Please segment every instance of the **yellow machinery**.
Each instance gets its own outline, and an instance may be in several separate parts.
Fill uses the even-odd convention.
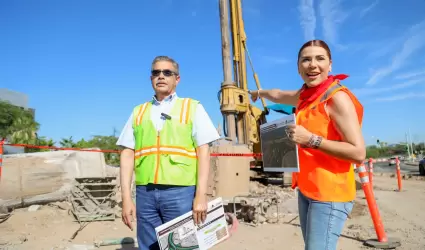
[[[228,201],[234,199],[235,196],[245,195],[249,195],[250,179],[254,172],[253,170],[257,165],[261,171],[261,157],[253,157],[223,156],[230,154],[253,154],[261,153],[261,149],[259,128],[261,124],[266,122],[266,117],[268,110],[264,99],[261,99],[263,110],[251,105],[247,84],[247,58],[251,66],[252,72],[255,72],[247,49],[246,38],[242,16],[241,0],[219,0],[222,48],[223,70],[224,77],[219,94],[220,106],[224,122],[223,129],[226,140],[222,140],[219,144],[211,146],[211,152],[220,155],[211,157],[211,168],[209,182],[209,194],[213,197],[219,196]],[[258,76],[254,73],[254,78],[258,89],[261,89]]]
[[[237,196],[249,195],[250,179],[253,177],[272,180],[277,177],[282,180],[282,173],[276,172],[264,172],[262,165],[262,157],[249,157],[245,155],[261,154],[260,125],[266,123],[266,117],[269,113],[269,108],[261,97],[262,109],[250,104],[250,96],[248,92],[247,67],[249,61],[257,89],[261,89],[260,82],[252,64],[252,61],[248,52],[242,12],[241,0],[219,0],[223,69],[224,78],[219,93],[220,109],[223,115],[223,131],[226,139],[214,144],[211,148],[213,155],[211,159],[211,168],[209,180],[209,194],[213,197],[219,196],[226,200],[230,200]]]
[[[222,44],[222,52],[224,80],[221,86],[220,107],[224,119],[224,123],[223,127],[224,135],[234,142],[249,145],[254,153],[261,153],[259,130],[259,125],[266,122],[265,116],[268,112],[264,98],[260,98],[264,109],[262,110],[250,104],[250,98],[248,93],[247,80],[247,58],[249,60],[256,84],[258,89],[260,89],[260,83],[257,75],[254,70],[251,59],[248,52],[242,14],[241,0],[219,0],[221,30]],[[230,53],[231,49],[232,45],[232,54]]]
[[[223,130],[226,139],[214,144],[210,148],[212,154],[210,174],[208,184],[208,193],[210,197],[222,197],[224,202],[229,205],[227,208],[244,221],[258,223],[260,216],[267,217],[268,207],[276,206],[277,215],[279,210],[277,205],[278,195],[272,194],[252,195],[250,181],[252,177],[270,180],[278,176],[280,182],[283,177],[282,173],[264,172],[262,165],[262,157],[251,157],[261,153],[260,125],[266,123],[266,116],[269,112],[265,100],[261,97],[262,109],[258,108],[250,103],[250,97],[247,84],[247,61],[249,61],[257,89],[261,89],[258,77],[254,70],[250,56],[248,52],[242,12],[241,0],[219,0],[223,69],[224,78],[219,92],[220,106],[224,121]]]

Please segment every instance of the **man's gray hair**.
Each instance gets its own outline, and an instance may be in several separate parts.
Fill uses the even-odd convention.
[[[151,66],[151,70],[153,70],[154,65],[158,62],[162,61],[166,61],[171,62],[175,70],[175,72],[178,76],[179,74],[179,65],[175,60],[170,57],[166,56],[156,56],[153,61]]]

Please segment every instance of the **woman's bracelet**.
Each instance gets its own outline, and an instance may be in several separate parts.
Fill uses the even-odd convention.
[[[307,147],[311,148],[316,149],[320,146],[321,143],[323,138],[320,136],[319,136],[312,134],[307,145]]]

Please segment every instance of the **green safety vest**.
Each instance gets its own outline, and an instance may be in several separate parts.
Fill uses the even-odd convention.
[[[135,174],[135,181],[136,185],[159,184],[185,186],[196,185],[197,181],[197,159],[195,143],[192,137],[192,120],[198,101],[188,98],[179,98],[177,97],[169,115],[172,119],[166,119],[162,130],[158,132],[150,118],[150,113],[153,102],[147,102],[143,104],[136,106],[133,111],[133,126],[135,141],[135,156],[134,160]]]

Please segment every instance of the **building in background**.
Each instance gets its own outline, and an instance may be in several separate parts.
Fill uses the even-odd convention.
[[[8,89],[0,88],[0,101],[5,101],[15,106],[22,108],[22,109],[30,111],[35,118],[35,109],[29,107],[28,102],[29,98],[26,94],[14,91]],[[4,153],[5,155],[9,154],[13,154],[24,153],[24,148],[22,147],[18,147],[4,146]]]
[[[3,88],[0,88],[0,101],[4,101],[8,102],[13,105],[24,109],[30,111],[35,117],[35,109],[29,107],[28,102],[29,99],[27,95],[23,93],[18,92]]]

